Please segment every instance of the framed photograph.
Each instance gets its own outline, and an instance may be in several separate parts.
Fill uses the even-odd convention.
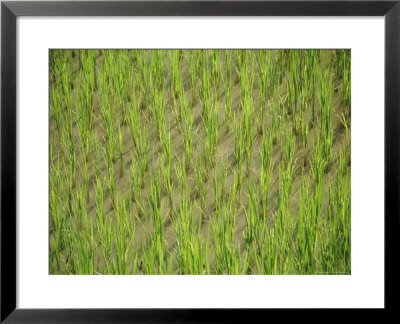
[[[396,1],[51,1],[1,1],[1,323],[36,322],[234,322],[239,315],[265,315],[270,309],[394,309],[398,280],[393,262],[399,242],[399,107],[400,3]]]

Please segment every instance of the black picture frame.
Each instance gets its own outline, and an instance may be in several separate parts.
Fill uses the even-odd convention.
[[[235,322],[244,314],[248,320],[265,317],[268,310],[188,309],[55,309],[16,309],[16,193],[17,189],[16,176],[16,137],[17,133],[16,116],[16,18],[20,16],[384,16],[385,20],[385,168],[384,174],[385,188],[385,310],[396,311],[399,282],[397,270],[394,265],[398,257],[400,222],[399,216],[400,204],[399,186],[400,178],[399,162],[400,158],[400,1],[265,1],[125,1],[121,2],[105,1],[81,1],[25,2],[1,1],[1,243],[0,269],[1,273],[1,305],[0,322],[9,323],[76,323],[99,322],[103,323],[180,322]]]

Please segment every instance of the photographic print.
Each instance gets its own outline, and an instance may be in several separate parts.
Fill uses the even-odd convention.
[[[123,49],[51,49],[49,53],[49,273],[53,275],[221,275],[351,275],[351,51],[346,49],[321,50],[317,49],[171,49],[167,50]]]

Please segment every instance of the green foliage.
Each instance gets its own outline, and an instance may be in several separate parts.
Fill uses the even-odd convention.
[[[49,262],[50,273],[65,274],[350,274],[351,268],[351,50],[50,50],[50,86],[49,211],[50,215]]]

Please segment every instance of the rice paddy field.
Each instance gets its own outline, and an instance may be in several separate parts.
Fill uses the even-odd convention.
[[[49,50],[49,274],[163,274],[167,275],[200,274],[351,274],[351,50],[197,50]]]

